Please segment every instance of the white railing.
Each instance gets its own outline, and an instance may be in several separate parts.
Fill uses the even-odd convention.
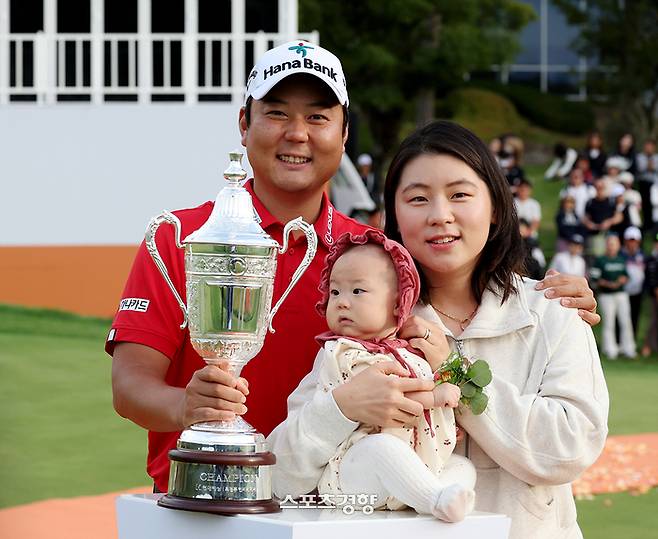
[[[66,96],[75,96],[96,103],[104,103],[107,97],[119,94],[133,97],[143,103],[152,102],[152,96],[181,95],[187,103],[196,103],[200,96],[212,94],[224,96],[234,102],[240,102],[248,73],[247,59],[253,61],[270,48],[289,39],[289,35],[261,32],[250,34],[214,33],[146,34],[47,34],[40,32],[34,34],[0,34],[0,82],[0,104],[28,98],[39,103],[54,103]],[[319,40],[318,32],[297,35],[316,44]],[[246,55],[247,48],[254,52],[250,57]]]

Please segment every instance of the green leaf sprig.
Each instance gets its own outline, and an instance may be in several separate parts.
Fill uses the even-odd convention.
[[[460,387],[461,393],[460,402],[466,406],[468,406],[474,415],[479,415],[485,410],[488,403],[488,396],[483,392],[483,388],[491,382],[492,378],[491,371],[487,362],[481,359],[471,362],[465,357],[456,352],[452,352],[437,372],[436,380],[436,385],[443,383],[451,383]]]

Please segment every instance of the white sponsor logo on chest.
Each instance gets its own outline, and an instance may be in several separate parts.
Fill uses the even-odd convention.
[[[125,298],[121,300],[119,310],[122,311],[128,311],[147,312],[151,300],[140,298]]]
[[[329,245],[333,244],[332,230],[333,212],[333,206],[328,206],[328,210],[327,229],[325,235],[325,240]]]

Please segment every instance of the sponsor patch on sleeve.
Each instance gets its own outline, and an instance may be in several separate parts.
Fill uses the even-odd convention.
[[[147,312],[151,300],[140,298],[125,298],[120,301],[119,311],[128,311]]]

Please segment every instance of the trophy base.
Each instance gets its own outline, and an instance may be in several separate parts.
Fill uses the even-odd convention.
[[[273,499],[271,485],[271,474],[276,458],[267,448],[264,436],[245,423],[250,432],[237,432],[220,423],[195,426],[183,432],[177,443],[177,448],[169,451],[170,471],[168,494],[158,502],[162,507],[220,514],[257,513],[280,512],[279,503]]]
[[[282,512],[279,503],[276,499],[255,501],[249,500],[219,500],[193,499],[174,496],[167,494],[158,500],[158,505],[166,508],[226,515],[243,514],[258,514]]]

